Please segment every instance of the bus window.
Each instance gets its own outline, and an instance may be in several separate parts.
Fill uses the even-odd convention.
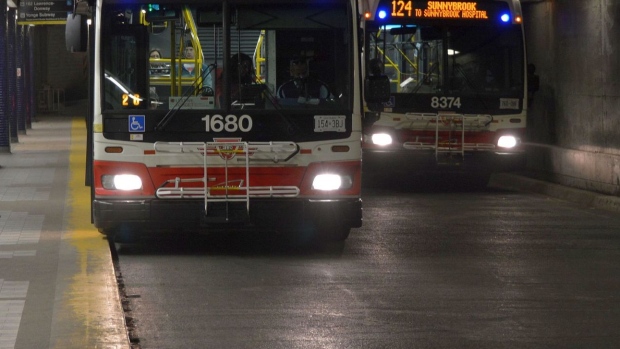
[[[149,104],[149,96],[146,79],[147,65],[143,58],[147,55],[145,43],[146,39],[146,28],[140,25],[118,26],[111,34],[110,40],[106,41],[105,51],[111,53],[104,56],[104,77],[105,81],[104,108],[112,110],[138,108],[147,108]]]

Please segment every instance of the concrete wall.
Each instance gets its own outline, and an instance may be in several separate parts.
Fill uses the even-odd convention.
[[[540,77],[541,89],[536,94],[530,110],[530,122],[528,167],[545,179],[572,186],[613,195],[620,195],[620,0],[547,0],[543,1],[524,1],[523,5],[529,61],[537,66],[537,72]]]
[[[68,103],[72,101],[88,98],[88,59],[85,53],[71,53],[67,51],[65,41],[65,25],[41,25],[36,26],[35,37],[35,82],[37,91],[48,85],[54,88],[60,88],[65,90],[65,98]]]

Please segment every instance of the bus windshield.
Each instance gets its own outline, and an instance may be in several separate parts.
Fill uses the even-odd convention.
[[[479,26],[450,26],[384,25],[369,34],[370,59],[376,59],[392,83],[392,93],[399,93],[411,96],[425,94],[482,97],[522,97],[523,85],[524,57],[522,36],[519,26],[501,27]]]
[[[312,4],[291,1],[277,4],[245,4],[241,2],[218,4],[200,5],[177,2],[165,4],[133,4],[116,3],[102,6],[101,36],[102,84],[102,110],[118,112],[127,109],[160,110],[166,111],[211,109],[220,110],[252,109],[259,110],[340,110],[343,114],[352,109],[351,25],[348,20],[346,3]]]

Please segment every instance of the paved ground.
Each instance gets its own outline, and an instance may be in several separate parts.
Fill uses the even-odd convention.
[[[130,348],[108,244],[90,223],[88,188],[84,186],[84,159],[85,131],[83,115],[79,109],[68,109],[61,114],[38,116],[26,134],[20,134],[18,143],[12,143],[10,153],[0,153],[0,348]]]

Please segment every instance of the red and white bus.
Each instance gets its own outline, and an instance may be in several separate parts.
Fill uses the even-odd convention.
[[[368,0],[363,8],[365,40],[365,70],[367,74],[388,76],[391,94],[384,102],[367,101],[363,137],[364,175],[406,176],[426,172],[451,172],[476,174],[485,183],[492,171],[518,168],[523,164],[528,102],[528,85],[522,11],[518,0],[435,1],[419,0]]]
[[[174,234],[184,230],[208,232],[218,230],[249,228],[312,236],[330,240],[346,240],[351,229],[362,225],[361,178],[361,75],[358,7],[354,0],[276,0],[267,2],[252,0],[180,0],[159,2],[96,0],[76,11],[91,17],[90,31],[92,74],[92,100],[89,121],[92,151],[87,155],[91,166],[93,223],[101,232],[111,236],[121,233],[137,234],[158,231]],[[285,95],[278,90],[288,82],[299,88]],[[318,82],[322,85],[320,95],[310,91]]]

